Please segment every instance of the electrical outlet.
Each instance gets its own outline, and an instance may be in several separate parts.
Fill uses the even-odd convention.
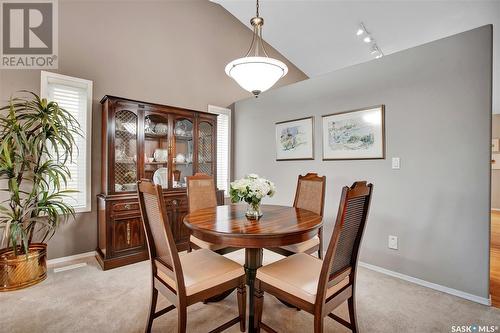
[[[400,158],[398,157],[393,157],[392,160],[392,169],[400,169]]]
[[[389,235],[388,240],[388,247],[391,249],[397,250],[398,248],[398,238],[397,236]]]

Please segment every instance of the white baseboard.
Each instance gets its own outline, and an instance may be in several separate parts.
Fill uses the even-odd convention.
[[[420,279],[400,273],[396,272],[374,265],[363,262],[359,262],[359,266],[388,275],[394,277],[413,283],[432,289],[466,299],[481,304],[491,306],[491,297],[487,298],[481,297],[458,290],[437,284]]]
[[[500,211],[500,208],[491,208],[491,211]]]
[[[81,263],[78,263],[70,265],[60,267],[56,268],[53,269],[54,273],[58,273],[62,272],[79,268],[88,266],[87,265],[87,263],[85,262]]]
[[[53,265],[61,263],[89,257],[92,257],[96,255],[96,251],[92,251],[88,252],[74,255],[57,258],[47,260],[47,265]]]

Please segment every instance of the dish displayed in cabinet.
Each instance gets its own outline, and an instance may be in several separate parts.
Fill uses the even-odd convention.
[[[153,183],[156,185],[160,184],[162,187],[163,188],[167,188],[168,186],[168,168],[162,167],[156,170],[153,175]]]

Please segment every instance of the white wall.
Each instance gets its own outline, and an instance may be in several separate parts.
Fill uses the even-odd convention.
[[[330,236],[342,186],[364,179],[374,183],[372,207],[362,248],[361,259],[368,263],[484,298],[488,298],[489,264],[490,150],[491,127],[492,27],[486,26],[404,51],[377,60],[347,68],[262,94],[258,99],[249,99],[235,103],[235,178],[254,172],[270,179],[277,184],[277,195],[265,202],[291,205],[294,193],[297,175],[312,171],[328,176],[325,213],[326,235]],[[387,156],[385,160],[321,161],[321,115],[350,110],[384,103],[386,107],[386,140]],[[315,143],[316,155],[314,161],[275,161],[274,134],[274,122],[303,117],[315,115]],[[387,239],[389,234],[399,236],[399,251],[387,249]],[[401,170],[392,170],[390,158],[394,156],[401,157]]]

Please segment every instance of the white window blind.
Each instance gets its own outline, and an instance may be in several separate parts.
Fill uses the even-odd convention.
[[[217,121],[217,188],[224,191],[226,196],[228,195],[230,176],[230,163],[231,141],[231,110],[226,108],[209,105],[207,110],[211,113],[218,114]]]
[[[71,173],[71,177],[67,183],[67,189],[76,190],[77,192],[68,194],[66,202],[74,207],[75,211],[80,212],[91,211],[91,173],[90,175],[91,134],[92,82],[90,81],[42,71],[41,82],[42,90],[42,97],[56,102],[63,108],[75,117],[79,124],[83,136],[74,135],[76,143],[72,157],[72,161],[68,161],[66,165]]]

